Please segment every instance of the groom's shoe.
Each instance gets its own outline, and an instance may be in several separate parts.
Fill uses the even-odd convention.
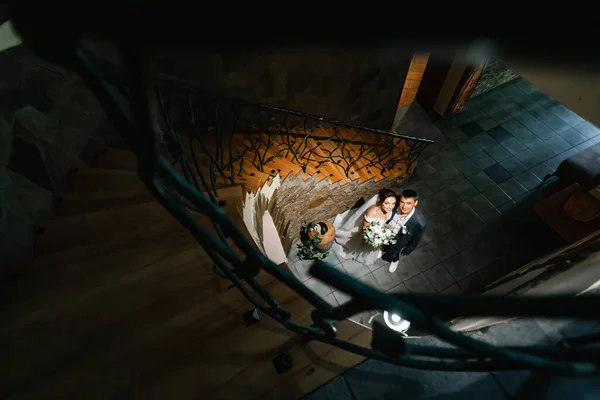
[[[391,273],[395,272],[398,266],[399,262],[400,261],[394,261],[396,262],[391,262],[389,268],[389,272]]]

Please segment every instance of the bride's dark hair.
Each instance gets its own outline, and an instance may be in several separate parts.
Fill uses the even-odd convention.
[[[393,190],[387,189],[383,189],[379,191],[378,198],[379,202],[382,203],[388,198],[392,197],[396,198],[398,196],[397,195]]]

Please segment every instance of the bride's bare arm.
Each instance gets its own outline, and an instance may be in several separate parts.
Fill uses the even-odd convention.
[[[371,223],[366,220],[365,217],[367,217],[374,218],[376,215],[376,211],[378,206],[371,206],[365,213],[364,217],[363,218],[363,230],[367,228],[367,227],[371,225]]]

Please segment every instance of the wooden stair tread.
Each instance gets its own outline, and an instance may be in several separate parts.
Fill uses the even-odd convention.
[[[162,258],[162,243],[170,243],[172,248],[184,248],[189,246],[196,247],[198,243],[189,232],[176,228],[168,231],[147,236],[142,242],[135,236],[122,238],[114,237],[101,242],[46,254],[35,258],[25,266],[24,271],[25,276],[33,275],[36,277],[26,279],[39,279],[47,282],[49,276],[53,275],[57,282],[63,282],[81,274],[85,274],[91,264],[95,265],[110,264],[118,260],[135,259],[143,264],[147,258],[152,260],[156,253]],[[82,266],[82,270],[77,269]]]
[[[131,170],[122,170],[98,168],[86,168],[74,173],[71,177],[71,181],[69,190],[71,193],[78,192],[99,192],[117,189],[142,191],[145,190],[145,186],[139,177],[137,171]]]
[[[178,221],[170,215],[159,202],[153,200],[148,202],[122,206],[80,214],[67,216],[48,221],[44,226],[44,233],[36,238],[36,248],[37,254],[41,254],[89,244],[108,237],[119,236],[128,237],[132,235],[140,235],[140,238],[151,234],[172,229],[184,229]],[[237,206],[242,200],[241,188],[233,186],[219,191],[219,201],[226,201],[223,207],[224,212],[237,213]],[[195,214],[201,220],[210,220],[206,215]],[[118,220],[118,228],[115,232],[114,224]]]
[[[110,169],[137,170],[137,158],[133,152],[127,150],[116,148],[108,148],[106,153],[100,155],[93,165],[97,168]]]
[[[116,190],[108,192],[78,192],[67,194],[61,201],[61,205],[57,214],[59,216],[66,216],[107,209],[119,206],[136,204],[153,200],[152,194],[146,190],[142,191],[119,191]]]
[[[18,317],[17,321],[7,321],[0,331],[0,337],[11,341],[11,348],[3,354],[11,360],[20,357],[30,358],[36,351],[39,355],[35,364],[18,363],[3,377],[24,383],[53,371],[58,360],[69,369],[69,364],[85,364],[90,359],[103,360],[106,350],[117,348],[123,350],[121,343],[125,342],[135,348],[135,341],[174,317],[201,304],[207,304],[213,318],[221,314],[218,303],[207,301],[220,294],[211,290],[211,281],[215,277],[198,266],[202,259],[182,261],[168,259],[122,278],[120,284],[78,296],[76,301],[48,302],[44,309]],[[235,300],[244,308],[246,302],[239,292],[227,291],[228,301]],[[28,335],[15,336],[24,327],[28,328]],[[83,358],[78,354],[80,348],[86,348],[87,357]],[[172,307],[164,309],[159,306],[166,302]],[[121,358],[120,362],[139,362]],[[35,343],[44,343],[44,352],[40,346]],[[239,325],[239,313],[234,318]],[[67,327],[78,327],[69,332]]]

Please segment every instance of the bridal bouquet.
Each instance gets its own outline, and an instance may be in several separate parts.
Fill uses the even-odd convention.
[[[396,235],[394,232],[392,227],[388,224],[383,224],[377,221],[373,221],[363,232],[363,236],[366,243],[375,249],[378,249],[385,245],[396,244]]]

